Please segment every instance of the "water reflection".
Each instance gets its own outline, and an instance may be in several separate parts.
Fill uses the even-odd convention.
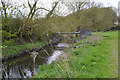
[[[25,76],[23,77],[27,78],[31,78],[32,76],[32,72],[30,70],[26,69],[24,69]]]
[[[7,60],[9,61],[3,63],[3,67],[2,74],[3,72],[2,77],[3,79],[8,78],[30,78],[34,76],[34,73],[35,75],[38,71],[38,66],[41,65],[46,64],[46,61],[48,58],[49,57],[44,50],[42,50],[38,53],[36,52],[32,52],[29,54],[24,55],[26,56],[22,56],[16,59],[11,60]],[[49,47],[45,47],[47,48],[45,49],[48,53],[52,55],[52,52],[50,48]]]
[[[30,78],[34,76],[34,73],[35,75],[38,71],[38,66],[41,65],[45,64],[49,64],[53,61],[57,59],[60,54],[62,54],[63,51],[59,50],[54,50],[56,49],[50,50],[52,49],[48,47],[47,46],[45,50],[41,50],[39,53],[35,52],[31,52],[29,56],[29,54],[24,56],[22,56],[16,59],[11,61],[7,61],[7,62],[3,64],[3,72],[2,77],[5,78]],[[61,43],[55,46],[60,47],[64,47],[68,48],[69,46],[69,45],[65,43]],[[48,53],[49,53],[49,55],[47,54]],[[47,51],[47,53],[46,52]]]

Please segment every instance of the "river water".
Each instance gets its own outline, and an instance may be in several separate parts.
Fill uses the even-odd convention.
[[[54,60],[56,60],[57,56],[58,58],[60,54],[62,54],[63,49],[60,48],[68,48],[70,43],[60,43],[56,45],[55,44],[53,49],[53,47],[46,47],[43,51],[42,49],[39,53],[38,51],[38,56],[37,54],[34,58],[32,54],[28,54],[20,57],[16,59],[11,60],[4,63],[3,64],[3,73],[2,75],[3,79],[10,78],[30,78],[34,76],[36,73],[37,75],[38,70],[38,66],[40,65],[47,64],[45,65],[52,64],[50,63]]]

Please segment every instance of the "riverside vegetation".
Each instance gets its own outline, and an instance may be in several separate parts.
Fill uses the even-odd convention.
[[[22,50],[24,50],[30,46],[32,47],[30,48],[35,48],[28,44],[34,44],[32,43],[38,42],[38,44],[41,44],[41,42],[48,42],[49,40],[54,38],[55,33],[60,32],[75,32],[80,30],[78,29],[88,29],[91,31],[105,31],[109,29],[111,29],[111,27],[115,27],[115,24],[114,26],[113,21],[117,21],[117,18],[115,10],[111,7],[106,7],[108,8],[102,7],[100,7],[100,5],[96,3],[92,2],[88,3],[82,2],[84,3],[76,3],[75,2],[76,6],[75,5],[68,3],[68,5],[73,5],[71,7],[76,8],[70,14],[66,15],[66,16],[61,13],[61,16],[59,13],[59,9],[56,8],[63,6],[59,4],[60,2],[61,1],[55,2],[53,1],[51,8],[53,9],[49,10],[41,7],[36,4],[40,2],[39,0],[33,0],[33,3],[30,2],[32,1],[27,0],[27,4],[24,3],[20,5],[21,4],[13,4],[14,2],[10,0],[11,1],[5,0],[1,0],[1,6],[2,4],[0,17],[2,18],[1,23],[3,24],[0,24],[2,27],[2,43],[0,46],[1,47],[3,52],[2,55],[8,55],[13,54]],[[42,11],[40,14],[39,11],[44,10],[48,12],[43,14],[47,14],[42,17]],[[26,14],[26,9],[29,9],[30,11],[29,10]],[[61,3],[64,5],[66,5],[66,3]],[[65,6],[69,8],[70,6],[69,6]],[[84,5],[84,7],[82,6],[80,5]]]
[[[85,39],[81,40],[74,45],[69,48],[62,53],[56,61],[52,62],[53,63],[49,65],[45,65],[39,66],[38,72],[39,70],[38,74],[33,77],[34,78],[69,78],[117,78],[118,76],[118,31],[111,31],[109,32],[98,32],[93,33],[93,35],[88,37]],[[84,45],[84,46],[76,48],[76,50],[74,47],[79,45]]]
[[[40,48],[40,46],[44,46],[45,44],[45,42],[35,42],[34,44],[26,42],[25,41],[25,45],[17,45],[13,44],[12,46],[4,46],[2,50],[2,56],[7,56],[13,54],[21,52],[20,51],[33,49],[34,48]],[[14,45],[14,46],[13,47],[13,45]]]
[[[84,78],[89,77],[93,78],[100,77],[116,77],[117,69],[116,64],[117,66],[117,53],[118,47],[115,45],[119,44],[117,42],[118,35],[117,37],[117,31],[112,32],[105,32],[105,31],[111,30],[117,26],[116,30],[119,30],[119,25],[115,25],[114,23],[120,21],[120,16],[119,12],[117,17],[117,10],[115,7],[111,6],[105,7],[100,3],[94,2],[95,1],[87,2],[80,2],[70,3],[62,2],[62,0],[58,0],[57,2],[53,0],[47,3],[50,3],[50,8],[43,5],[44,3],[46,6],[46,2],[39,0],[26,0],[25,2],[21,0],[22,1],[20,4],[18,0],[1,0],[1,9],[0,7],[1,12],[0,17],[3,20],[0,20],[0,26],[2,26],[2,29],[0,29],[0,36],[2,40],[0,40],[0,48],[2,49],[2,53],[0,54],[0,58],[3,54],[3,56],[7,56],[16,53],[20,52],[22,50],[28,50],[30,49],[39,47],[46,44],[52,40],[56,35],[56,33],[61,32],[73,32],[80,31],[80,29],[89,29],[92,33],[94,31],[93,36],[85,37],[87,38],[78,42],[73,46],[66,50],[64,52],[58,59],[58,60],[49,65],[44,65],[39,67],[39,71],[37,75],[34,76],[34,78],[51,77],[77,77]],[[100,33],[104,32],[106,33]]]

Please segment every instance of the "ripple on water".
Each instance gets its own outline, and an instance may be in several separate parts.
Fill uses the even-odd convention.
[[[56,49],[53,53],[53,55],[48,58],[47,64],[51,64],[52,61],[57,59],[58,57],[62,52],[63,51],[57,50]]]
[[[64,47],[68,48],[70,46],[68,44],[64,43],[60,43],[56,46],[59,47]]]

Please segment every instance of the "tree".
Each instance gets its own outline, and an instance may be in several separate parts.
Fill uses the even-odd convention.
[[[50,12],[49,10],[49,12],[46,16],[46,18],[50,18],[53,13],[53,12],[57,6],[59,2],[55,2],[55,4],[52,9]]]
[[[118,3],[118,20],[120,23],[120,0]]]
[[[3,29],[9,31],[9,28],[6,23],[7,23],[8,16],[7,12],[8,4],[5,4],[5,1],[1,0],[2,6],[1,14],[2,18]]]
[[[113,11],[111,7],[105,8],[101,8],[93,7],[91,8],[90,8],[86,10],[84,10],[83,13],[81,11],[82,16],[83,14],[83,19],[81,16],[81,22],[83,23],[80,24],[82,28],[88,28],[95,31],[98,30],[102,31],[108,29],[113,26],[115,25],[113,24],[117,17],[116,18],[116,13]]]
[[[27,18],[30,19],[28,18],[32,19],[35,13],[39,8],[36,8],[36,7],[38,0],[34,0],[34,2],[33,7],[30,3],[29,0],[27,0],[30,11]]]

